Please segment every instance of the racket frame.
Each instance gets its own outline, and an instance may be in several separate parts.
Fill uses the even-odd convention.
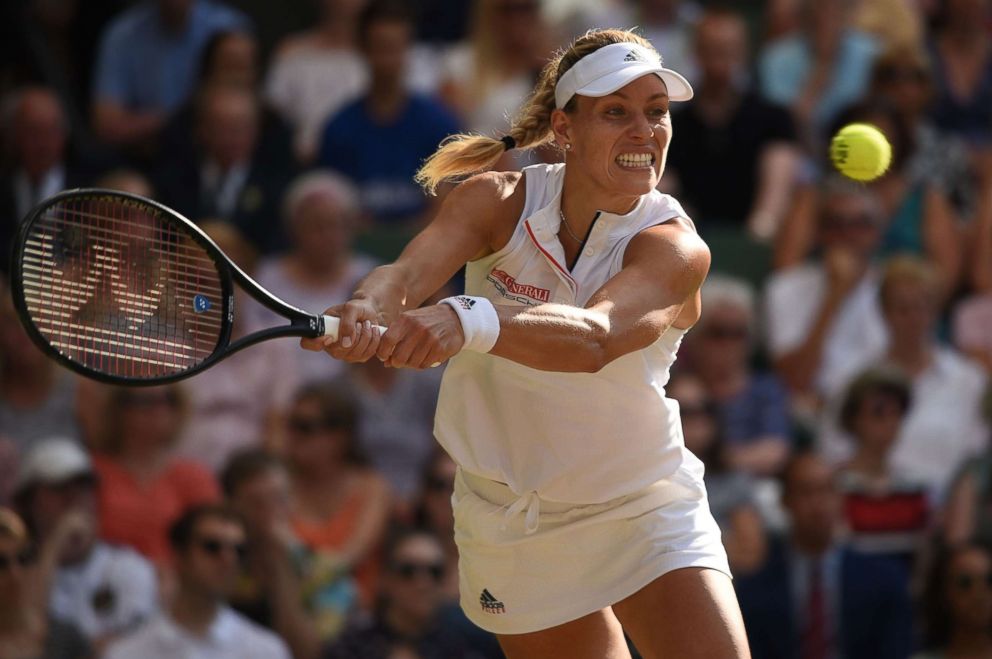
[[[58,193],[46,199],[32,209],[22,221],[15,236],[10,271],[10,285],[15,308],[22,324],[33,341],[43,352],[74,372],[108,384],[150,386],[166,384],[190,377],[247,347],[266,340],[282,337],[317,337],[325,335],[325,317],[309,313],[285,302],[262,287],[226,255],[208,235],[187,218],[163,204],[136,194],[100,188],[75,188]],[[187,369],[169,375],[141,378],[113,375],[93,369],[71,359],[49,343],[38,329],[27,308],[22,275],[22,266],[27,239],[36,220],[51,208],[67,200],[97,196],[112,197],[150,206],[162,215],[161,221],[173,223],[178,229],[204,249],[217,268],[222,290],[222,326],[218,341],[210,355],[202,361]],[[230,341],[235,317],[235,284],[265,307],[289,320],[290,324],[263,329]]]

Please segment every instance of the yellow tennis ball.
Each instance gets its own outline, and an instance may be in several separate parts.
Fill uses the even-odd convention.
[[[884,174],[891,162],[891,146],[881,131],[873,125],[864,123],[853,123],[844,127],[835,134],[830,145],[830,157],[836,168],[847,177],[860,181],[870,181]]]

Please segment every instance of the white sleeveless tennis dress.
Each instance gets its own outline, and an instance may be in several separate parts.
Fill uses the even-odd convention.
[[[684,331],[671,327],[654,345],[618,358],[595,374],[540,371],[493,355],[464,351],[450,360],[443,377],[435,424],[436,438],[460,466],[453,498],[462,608],[473,622],[494,633],[515,634],[541,630],[573,620],[624,599],[668,571],[689,566],[710,567],[729,574],[726,556],[706,499],[702,464],[684,447],[677,403],[665,397],[664,389]],[[641,230],[686,215],[674,198],[656,191],[644,196],[630,213],[621,216],[600,212],[574,268],[569,272],[557,234],[564,164],[525,167],[526,200],[522,216],[509,242],[500,251],[466,265],[466,294],[486,297],[497,305],[523,306],[552,302],[582,307],[596,290],[621,270],[625,245]]]

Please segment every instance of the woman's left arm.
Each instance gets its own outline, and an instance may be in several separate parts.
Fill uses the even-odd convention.
[[[702,239],[682,222],[669,222],[641,232],[627,246],[622,270],[594,293],[584,308],[558,304],[546,304],[530,307],[496,306],[500,327],[498,340],[490,353],[536,369],[566,372],[596,372],[620,356],[651,345],[676,321],[687,301],[697,294],[709,268],[711,254]],[[424,353],[415,345],[417,337],[435,333],[439,327],[453,323],[457,332],[461,332],[460,323],[454,311],[445,304],[405,312],[403,322],[423,326],[423,331],[410,330],[384,337],[379,347],[379,356],[392,366],[416,366],[409,356]]]

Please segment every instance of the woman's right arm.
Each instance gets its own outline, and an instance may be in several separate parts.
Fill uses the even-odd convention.
[[[508,239],[523,208],[524,190],[522,175],[517,172],[488,172],[473,177],[455,187],[446,197],[435,219],[409,243],[395,262],[375,269],[357,287],[349,302],[329,308],[326,312],[341,317],[341,329],[337,342],[325,338],[305,339],[300,343],[309,350],[328,350],[334,358],[363,362],[374,354],[374,336],[364,327],[365,322],[387,326],[403,312],[418,307],[453,276],[467,262],[484,256],[502,247]]]

